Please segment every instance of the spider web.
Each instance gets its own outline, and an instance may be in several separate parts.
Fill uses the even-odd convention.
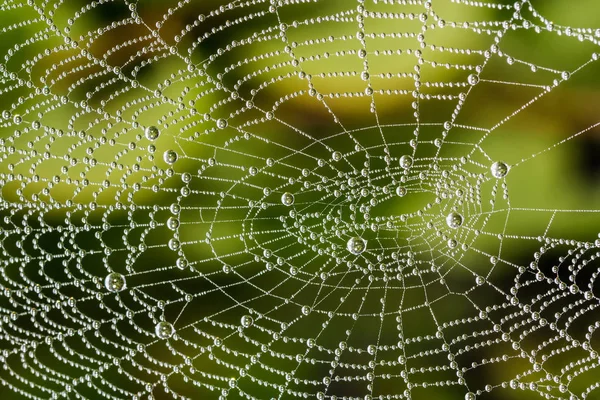
[[[600,240],[594,237],[598,210],[549,207],[518,178],[540,160],[597,128],[598,121],[535,149],[497,146],[497,136],[510,143],[507,132],[523,125],[521,117],[596,63],[599,31],[554,24],[530,0],[506,4],[471,1],[235,1],[230,3],[125,1],[5,1],[0,8],[2,119],[0,123],[1,247],[1,381],[14,398],[221,398],[414,399],[438,397],[474,399],[523,398],[578,399],[598,397],[598,290],[595,286]],[[558,61],[519,52],[510,38],[522,35],[564,40],[587,55],[567,68]],[[519,89],[518,106],[496,111],[491,96],[509,88]],[[580,236],[559,228],[580,217]]]

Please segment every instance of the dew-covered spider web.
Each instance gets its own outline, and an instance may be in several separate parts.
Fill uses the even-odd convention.
[[[568,151],[598,134],[600,100],[584,89],[598,81],[599,26],[579,27],[569,14],[555,12],[550,1],[393,0],[250,0],[246,1],[8,0],[0,4],[0,315],[1,398],[70,399],[533,399],[600,399],[598,259],[600,246],[600,195],[573,176],[579,158]],[[573,3],[572,14],[598,13]]]

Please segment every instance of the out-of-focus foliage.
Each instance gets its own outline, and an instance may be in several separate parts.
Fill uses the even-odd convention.
[[[460,399],[472,392],[482,399],[529,399],[544,393],[551,398],[597,394],[597,358],[577,354],[574,341],[598,348],[597,338],[585,339],[595,311],[582,291],[594,292],[589,254],[569,257],[594,243],[600,226],[600,176],[598,118],[600,64],[597,60],[600,4],[594,0],[464,1],[382,1],[351,2],[347,0],[271,2],[164,1],[5,1],[0,7],[0,164],[2,235],[1,271],[4,294],[0,301],[3,397],[130,398],[300,397],[330,395]],[[527,301],[551,315],[569,311],[569,304],[590,308],[572,324],[536,331],[532,307],[523,311]],[[345,242],[359,230],[368,240],[366,256],[348,258]],[[456,206],[466,218],[453,246],[444,218]],[[579,283],[581,298],[540,307],[545,292],[561,296]],[[112,294],[103,280],[112,271],[127,277],[127,289]],[[512,168],[504,179],[490,179],[490,164],[500,159]],[[549,288],[518,282],[536,266]],[[295,193],[295,215],[279,203],[283,192]],[[397,161],[404,154],[413,154],[415,169],[404,173]],[[172,337],[159,335],[159,321],[168,321],[178,332]],[[400,200],[392,195],[405,175],[409,194]],[[144,129],[155,125],[161,131],[157,139],[149,140]],[[381,218],[378,234],[368,229],[374,218]],[[513,341],[500,341],[494,323]],[[341,163],[332,162],[333,150],[344,154]],[[546,360],[553,344],[564,350]],[[167,162],[168,151],[176,152],[177,162]],[[376,204],[360,202],[372,194]],[[488,281],[474,284],[477,275]]]

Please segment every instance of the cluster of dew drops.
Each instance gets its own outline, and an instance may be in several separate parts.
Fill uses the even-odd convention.
[[[110,292],[119,292],[126,289],[127,285],[125,276],[116,272],[111,272],[105,277],[104,282],[105,288]],[[354,236],[348,239],[346,246],[347,251],[353,255],[360,255],[367,249],[368,245],[367,240],[359,236]],[[158,338],[165,339],[172,337],[175,332],[175,328],[170,322],[164,321],[160,321],[155,328],[155,333]],[[499,179],[504,178],[507,174],[509,170],[509,166],[503,161],[497,161],[491,165],[490,170],[493,177]],[[449,228],[456,229],[462,226],[464,218],[460,213],[452,212],[446,216],[446,222]],[[281,196],[280,200],[283,205],[289,207],[293,207],[295,200],[295,195],[289,192],[284,192]],[[172,150],[166,150],[163,155],[163,158],[166,163],[172,165],[178,160],[178,155],[176,151]],[[160,134],[159,129],[155,126],[150,126],[145,129],[145,134],[146,138],[152,141],[156,140]],[[400,168],[407,169],[413,165],[414,160],[410,155],[402,155],[399,160]],[[240,321],[242,327],[247,328],[253,325],[255,319],[250,315],[243,315]],[[407,192],[406,188],[399,185],[396,189],[397,196],[404,197]],[[332,155],[333,161],[339,161],[342,157],[341,152],[335,151]],[[170,219],[167,224],[172,229],[177,229],[177,221],[174,219]],[[226,120],[219,120],[217,124],[224,128],[226,125]],[[309,312],[308,307],[303,307],[302,311],[304,315]],[[471,394],[467,394],[467,399],[469,399]]]

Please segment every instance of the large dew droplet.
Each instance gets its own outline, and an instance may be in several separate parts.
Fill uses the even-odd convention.
[[[164,321],[162,321],[157,324],[155,328],[155,332],[156,336],[162,339],[166,339],[171,337],[174,334],[175,330],[172,324],[168,322]]]
[[[159,137],[160,133],[159,129],[155,126],[150,126],[145,129],[145,135],[148,140],[155,140]]]
[[[167,226],[170,230],[174,230],[178,229],[180,224],[178,219],[174,217],[170,217],[167,221]]]
[[[293,205],[295,200],[294,195],[288,192],[285,192],[281,197],[281,201],[283,205],[288,206],[289,206]]]
[[[406,195],[407,191],[407,189],[405,187],[399,186],[396,188],[396,192],[397,196],[402,197]]]
[[[462,215],[455,212],[451,212],[446,218],[446,222],[449,227],[453,229],[455,229],[459,227],[463,224],[463,217]]]
[[[175,151],[171,150],[166,150],[163,156],[164,161],[168,164],[173,164],[177,161],[178,157],[178,155]]]
[[[475,85],[480,82],[478,81],[480,80],[478,75],[476,74],[470,74],[468,77],[468,83],[471,85]]]
[[[252,326],[254,322],[253,318],[249,315],[244,315],[241,319],[241,324],[244,328],[248,328]]]
[[[171,238],[168,243],[168,246],[171,250],[176,251],[180,248],[180,241],[174,238]]]
[[[216,121],[217,126],[219,129],[223,129],[227,127],[228,125],[228,124],[227,120],[221,118]]]
[[[500,161],[493,163],[491,167],[491,172],[494,177],[499,179],[504,177],[508,174],[509,168],[507,164],[501,161]]]
[[[410,168],[413,164],[413,158],[409,155],[403,155],[400,159],[399,163],[402,168],[406,169]]]
[[[359,237],[353,237],[348,240],[347,244],[347,248],[349,252],[355,255],[359,255],[365,251],[366,249],[367,244],[366,240],[363,239]]]
[[[112,272],[105,277],[104,284],[106,288],[109,292],[120,292],[126,288],[126,281],[124,276],[120,273]]]

